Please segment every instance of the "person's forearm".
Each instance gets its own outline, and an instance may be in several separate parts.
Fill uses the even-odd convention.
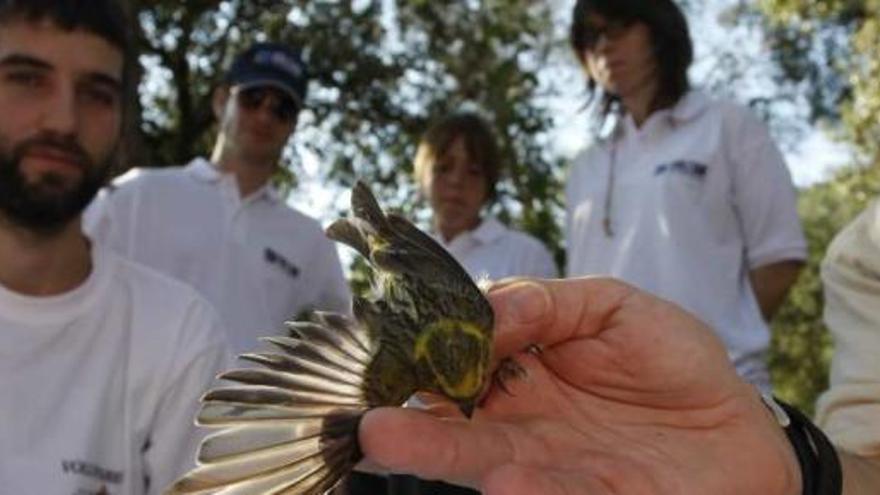
[[[784,261],[752,269],[749,274],[751,284],[764,319],[769,322],[784,301],[789,290],[796,280],[803,265],[800,261]]]
[[[880,492],[880,457],[868,458],[841,451],[839,451],[839,455],[843,474],[843,495],[875,495]]]

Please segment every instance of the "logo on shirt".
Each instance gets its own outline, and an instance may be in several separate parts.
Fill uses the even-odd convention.
[[[272,248],[267,247],[264,251],[264,258],[266,262],[279,268],[293,278],[297,278],[300,273],[300,269]]]
[[[698,179],[704,179],[707,173],[708,169],[707,165],[697,162],[684,160],[680,160],[669,163],[660,164],[655,168],[654,175],[658,176],[670,173],[676,173],[692,177]]]
[[[101,485],[100,489],[96,491],[89,490],[80,488],[72,495],[111,495],[111,492],[108,491],[106,485]]]
[[[78,489],[74,495],[109,495],[111,492],[107,489],[107,484],[118,485],[122,483],[124,476],[124,472],[103,467],[91,462],[76,460],[61,460],[62,473],[67,474],[81,476],[101,482],[101,487],[98,491],[82,489]]]

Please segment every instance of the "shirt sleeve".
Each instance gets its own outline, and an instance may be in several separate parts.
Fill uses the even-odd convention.
[[[821,270],[825,299],[824,320],[833,337],[835,348],[831,364],[830,387],[820,398],[817,404],[816,420],[837,446],[861,455],[880,455],[880,360],[876,357],[880,344],[880,203],[875,202],[869,208],[839,234],[832,243],[823,262]]]
[[[83,213],[82,225],[84,233],[93,241],[109,247],[116,252],[120,252],[120,249],[118,236],[114,236],[113,228],[114,224],[113,217],[113,207],[108,186],[101,190]]]
[[[185,338],[180,345],[185,348],[180,350],[180,357],[174,365],[179,371],[172,375],[161,397],[144,454],[145,473],[149,481],[149,494],[159,494],[184,473],[195,466],[195,458],[199,443],[208,431],[195,426],[194,421],[200,406],[199,399],[212,385],[217,385],[215,377],[222,371],[231,368],[233,361],[222,337],[223,333],[213,309],[205,302],[196,307],[183,323],[183,331],[189,334],[192,338]]]
[[[772,139],[765,125],[754,116],[741,109],[734,139],[728,141],[728,159],[733,162],[733,191],[735,207],[739,217],[746,248],[747,263],[751,269],[786,260],[806,260],[806,245],[797,210],[797,195],[782,154]]]
[[[127,234],[137,193],[134,180],[138,175],[139,171],[134,169],[117,178],[109,185],[103,188],[83,213],[82,226],[85,233],[91,240],[109,248],[114,252],[127,256],[131,255],[132,243]]]

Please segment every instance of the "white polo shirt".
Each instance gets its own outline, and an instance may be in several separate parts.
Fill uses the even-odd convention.
[[[258,346],[258,337],[282,333],[282,322],[311,309],[349,312],[350,294],[343,275],[335,245],[328,239],[317,221],[287,206],[274,188],[268,185],[242,199],[234,176],[222,173],[207,160],[199,158],[182,168],[134,169],[114,181],[113,185],[102,192],[86,213],[84,228],[95,239],[108,245],[125,256],[184,281],[198,290],[218,309],[229,335],[230,346],[235,353],[250,351]]]
[[[475,229],[460,234],[447,244],[437,235],[440,242],[466,270],[475,280],[486,278],[492,281],[514,276],[524,276],[544,278],[554,278],[558,276],[557,268],[550,253],[542,243],[530,235],[509,228],[493,217],[487,215]]]
[[[49,297],[32,297],[16,293],[0,285],[0,490],[3,494],[157,494],[194,465],[196,449],[205,431],[198,431],[193,422],[202,395],[212,385],[215,375],[231,364],[215,310],[189,286],[97,247],[93,247],[93,271],[82,285],[66,293]]]
[[[673,108],[656,112],[638,129],[630,117],[625,117],[611,139],[603,140],[576,159],[566,185],[568,266],[568,276],[600,274],[617,277],[685,307],[710,324],[723,339],[740,374],[764,388],[770,388],[764,357],[769,345],[769,331],[763,319],[748,278],[749,270],[779,261],[806,259],[806,246],[796,209],[796,193],[782,156],[762,122],[737,105],[711,100],[701,92],[691,91]],[[610,214],[613,236],[607,236],[602,225],[613,153],[615,176]]]

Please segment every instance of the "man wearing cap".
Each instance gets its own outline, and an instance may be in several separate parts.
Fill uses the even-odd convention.
[[[229,345],[236,354],[255,349],[258,337],[280,331],[281,323],[311,309],[348,311],[350,298],[334,245],[324,235],[319,222],[288,206],[269,180],[276,171],[283,148],[294,131],[306,95],[307,71],[298,53],[280,44],[259,43],[237,56],[222,85],[213,93],[212,106],[220,128],[211,159],[197,158],[184,167],[161,169],[134,169],[114,181],[89,208],[84,226],[92,238],[133,259],[183,280],[203,293],[219,310],[229,334]]]

